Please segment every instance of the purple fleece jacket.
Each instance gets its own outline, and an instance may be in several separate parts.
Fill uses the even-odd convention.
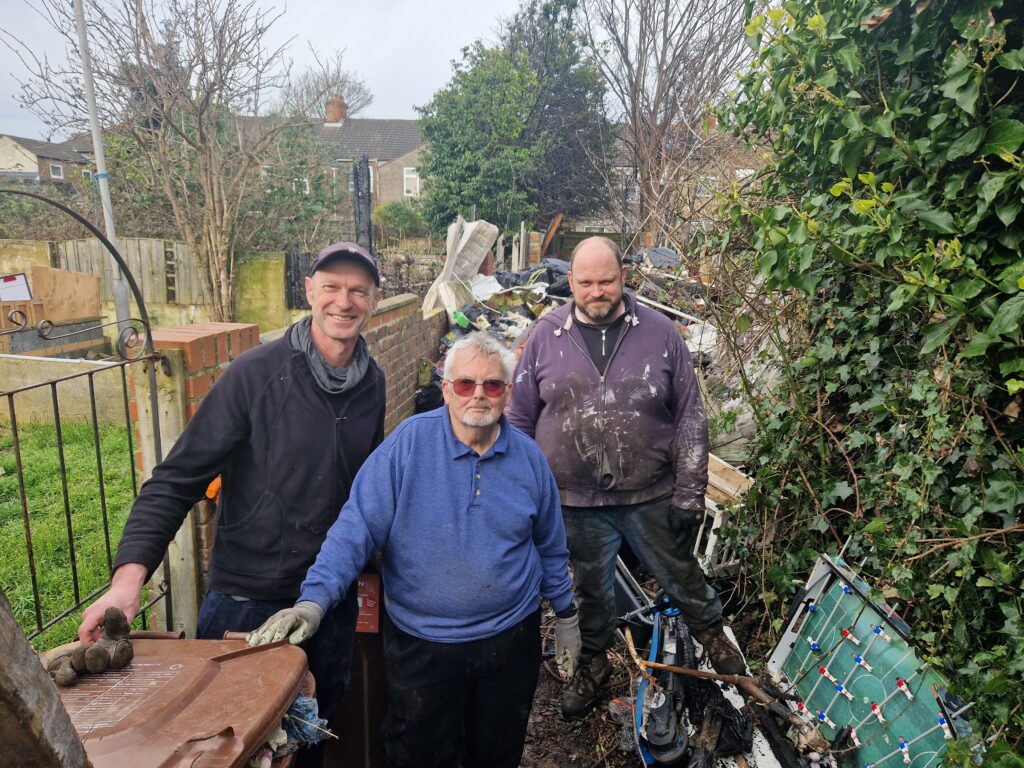
[[[545,454],[556,479],[563,506],[611,506],[637,504],[671,494],[673,503],[680,508],[703,508],[707,483],[708,447],[707,421],[690,355],[674,323],[656,311],[643,307],[627,294],[626,324],[603,377],[598,373],[574,318],[572,302],[551,312],[538,321],[527,342],[515,373],[508,421],[536,440]]]

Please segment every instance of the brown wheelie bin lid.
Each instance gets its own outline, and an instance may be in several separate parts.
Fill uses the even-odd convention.
[[[59,688],[60,696],[95,768],[233,768],[243,766],[276,727],[306,682],[307,664],[303,650],[284,643],[250,648],[241,640],[133,639],[134,658],[126,668],[83,678],[73,687]]]

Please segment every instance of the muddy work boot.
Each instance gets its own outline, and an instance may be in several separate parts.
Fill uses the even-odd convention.
[[[606,683],[611,674],[611,665],[604,651],[588,659],[585,657],[581,658],[579,666],[562,694],[560,705],[562,715],[567,719],[576,719],[582,717],[599,698],[602,686]]]
[[[722,622],[718,622],[702,630],[692,632],[693,636],[703,647],[708,656],[712,666],[717,673],[727,675],[746,675],[746,664],[739,650],[724,633]]]

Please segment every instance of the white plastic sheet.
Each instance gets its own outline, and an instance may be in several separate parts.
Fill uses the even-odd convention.
[[[486,221],[481,220],[468,222],[459,217],[449,228],[446,243],[446,260],[443,269],[426,293],[422,307],[424,314],[443,308],[448,312],[449,322],[454,322],[454,312],[473,298],[470,282],[497,238],[498,228]]]

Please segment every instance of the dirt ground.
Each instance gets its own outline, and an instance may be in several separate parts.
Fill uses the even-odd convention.
[[[631,730],[625,731],[609,717],[608,702],[617,697],[629,698],[630,679],[622,655],[613,651],[610,655],[614,669],[601,699],[586,717],[579,721],[566,721],[559,712],[559,697],[564,684],[546,666],[542,670],[529,723],[527,740],[520,768],[621,768],[641,765],[633,750]]]
[[[546,661],[542,668],[530,718],[525,749],[520,768],[642,768],[643,764],[634,751],[632,726],[620,726],[610,717],[609,703],[620,698],[628,705],[631,699],[631,675],[636,668],[620,640],[616,645],[609,652],[613,673],[598,702],[584,719],[577,721],[566,721],[559,712],[559,700],[564,683],[558,679],[552,663]],[[542,637],[545,650],[554,650],[554,614],[547,609],[542,628]],[[745,647],[750,627],[736,621],[732,627],[742,639],[740,647]]]
[[[633,751],[632,729],[625,736],[623,729],[612,721],[608,714],[608,701],[617,696],[629,697],[630,677],[622,663],[622,658],[612,654],[614,671],[600,700],[584,720],[572,721],[564,720],[558,710],[558,701],[563,685],[548,669],[542,669],[526,734],[526,746],[519,768],[585,768],[639,766],[640,762]]]

